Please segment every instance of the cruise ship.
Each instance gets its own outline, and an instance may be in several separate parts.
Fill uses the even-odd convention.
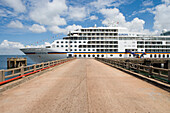
[[[146,35],[142,33],[133,32],[129,32],[127,28],[121,27],[96,27],[96,25],[93,27],[83,28],[72,31],[69,32],[67,36],[62,39],[53,41],[54,42],[49,45],[45,45],[47,46],[43,48],[24,48],[20,50],[23,52],[34,61],[38,63],[60,59],[71,57],[82,58],[93,58],[97,57],[102,58],[152,58],[170,58],[170,37],[169,35],[153,36]]]

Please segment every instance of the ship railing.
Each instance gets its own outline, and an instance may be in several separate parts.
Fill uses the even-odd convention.
[[[170,69],[159,68],[157,67],[143,65],[130,62],[127,62],[122,60],[122,61],[117,59],[113,60],[115,59],[100,58],[96,58],[96,60],[100,61],[107,64],[117,68],[121,68],[129,70],[134,72],[139,73],[147,77],[148,77],[158,80],[162,82],[169,83],[170,85]]]
[[[53,67],[60,64],[70,61],[76,58],[66,58],[68,59],[63,59],[52,61],[45,62],[37,64],[30,65],[28,66],[24,66],[17,68],[10,69],[4,70],[0,70],[0,85],[2,85],[3,84],[11,81],[17,79],[24,77],[37,72],[47,69],[51,67]]]

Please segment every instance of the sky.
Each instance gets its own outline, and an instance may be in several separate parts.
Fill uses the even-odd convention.
[[[170,0],[0,0],[0,55],[17,55],[24,54],[18,48],[31,47],[44,47],[44,45],[48,44],[53,42],[53,40],[60,39],[65,36],[66,36],[69,31],[84,27],[91,27],[95,25],[95,24],[99,27],[103,26],[116,25],[122,27],[127,27],[130,31],[137,32],[141,32],[153,35],[156,35],[161,33],[163,29],[170,30]]]

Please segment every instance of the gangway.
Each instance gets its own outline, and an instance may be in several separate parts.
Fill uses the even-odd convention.
[[[133,54],[136,58],[142,58],[145,54],[146,56],[146,52],[143,52],[139,57],[139,54],[137,54],[134,52],[132,52],[127,50],[124,52],[129,53]]]

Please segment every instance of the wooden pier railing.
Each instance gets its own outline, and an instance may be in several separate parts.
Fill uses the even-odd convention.
[[[158,80],[163,82],[170,83],[170,69],[159,68],[151,66],[141,65],[142,64],[137,64],[130,62],[121,61],[121,60],[101,58],[96,58],[96,60],[97,60],[104,63],[112,66],[118,68],[122,68],[130,70],[135,72],[140,73],[148,77],[150,77]]]
[[[45,62],[37,64],[27,66],[23,66],[18,68],[9,69],[5,70],[0,70],[0,85],[2,85],[3,84],[19,78],[24,77],[37,72],[47,69],[51,67],[54,67],[55,66],[69,61],[74,59],[76,58],[69,58],[65,59],[62,59],[53,61]]]

